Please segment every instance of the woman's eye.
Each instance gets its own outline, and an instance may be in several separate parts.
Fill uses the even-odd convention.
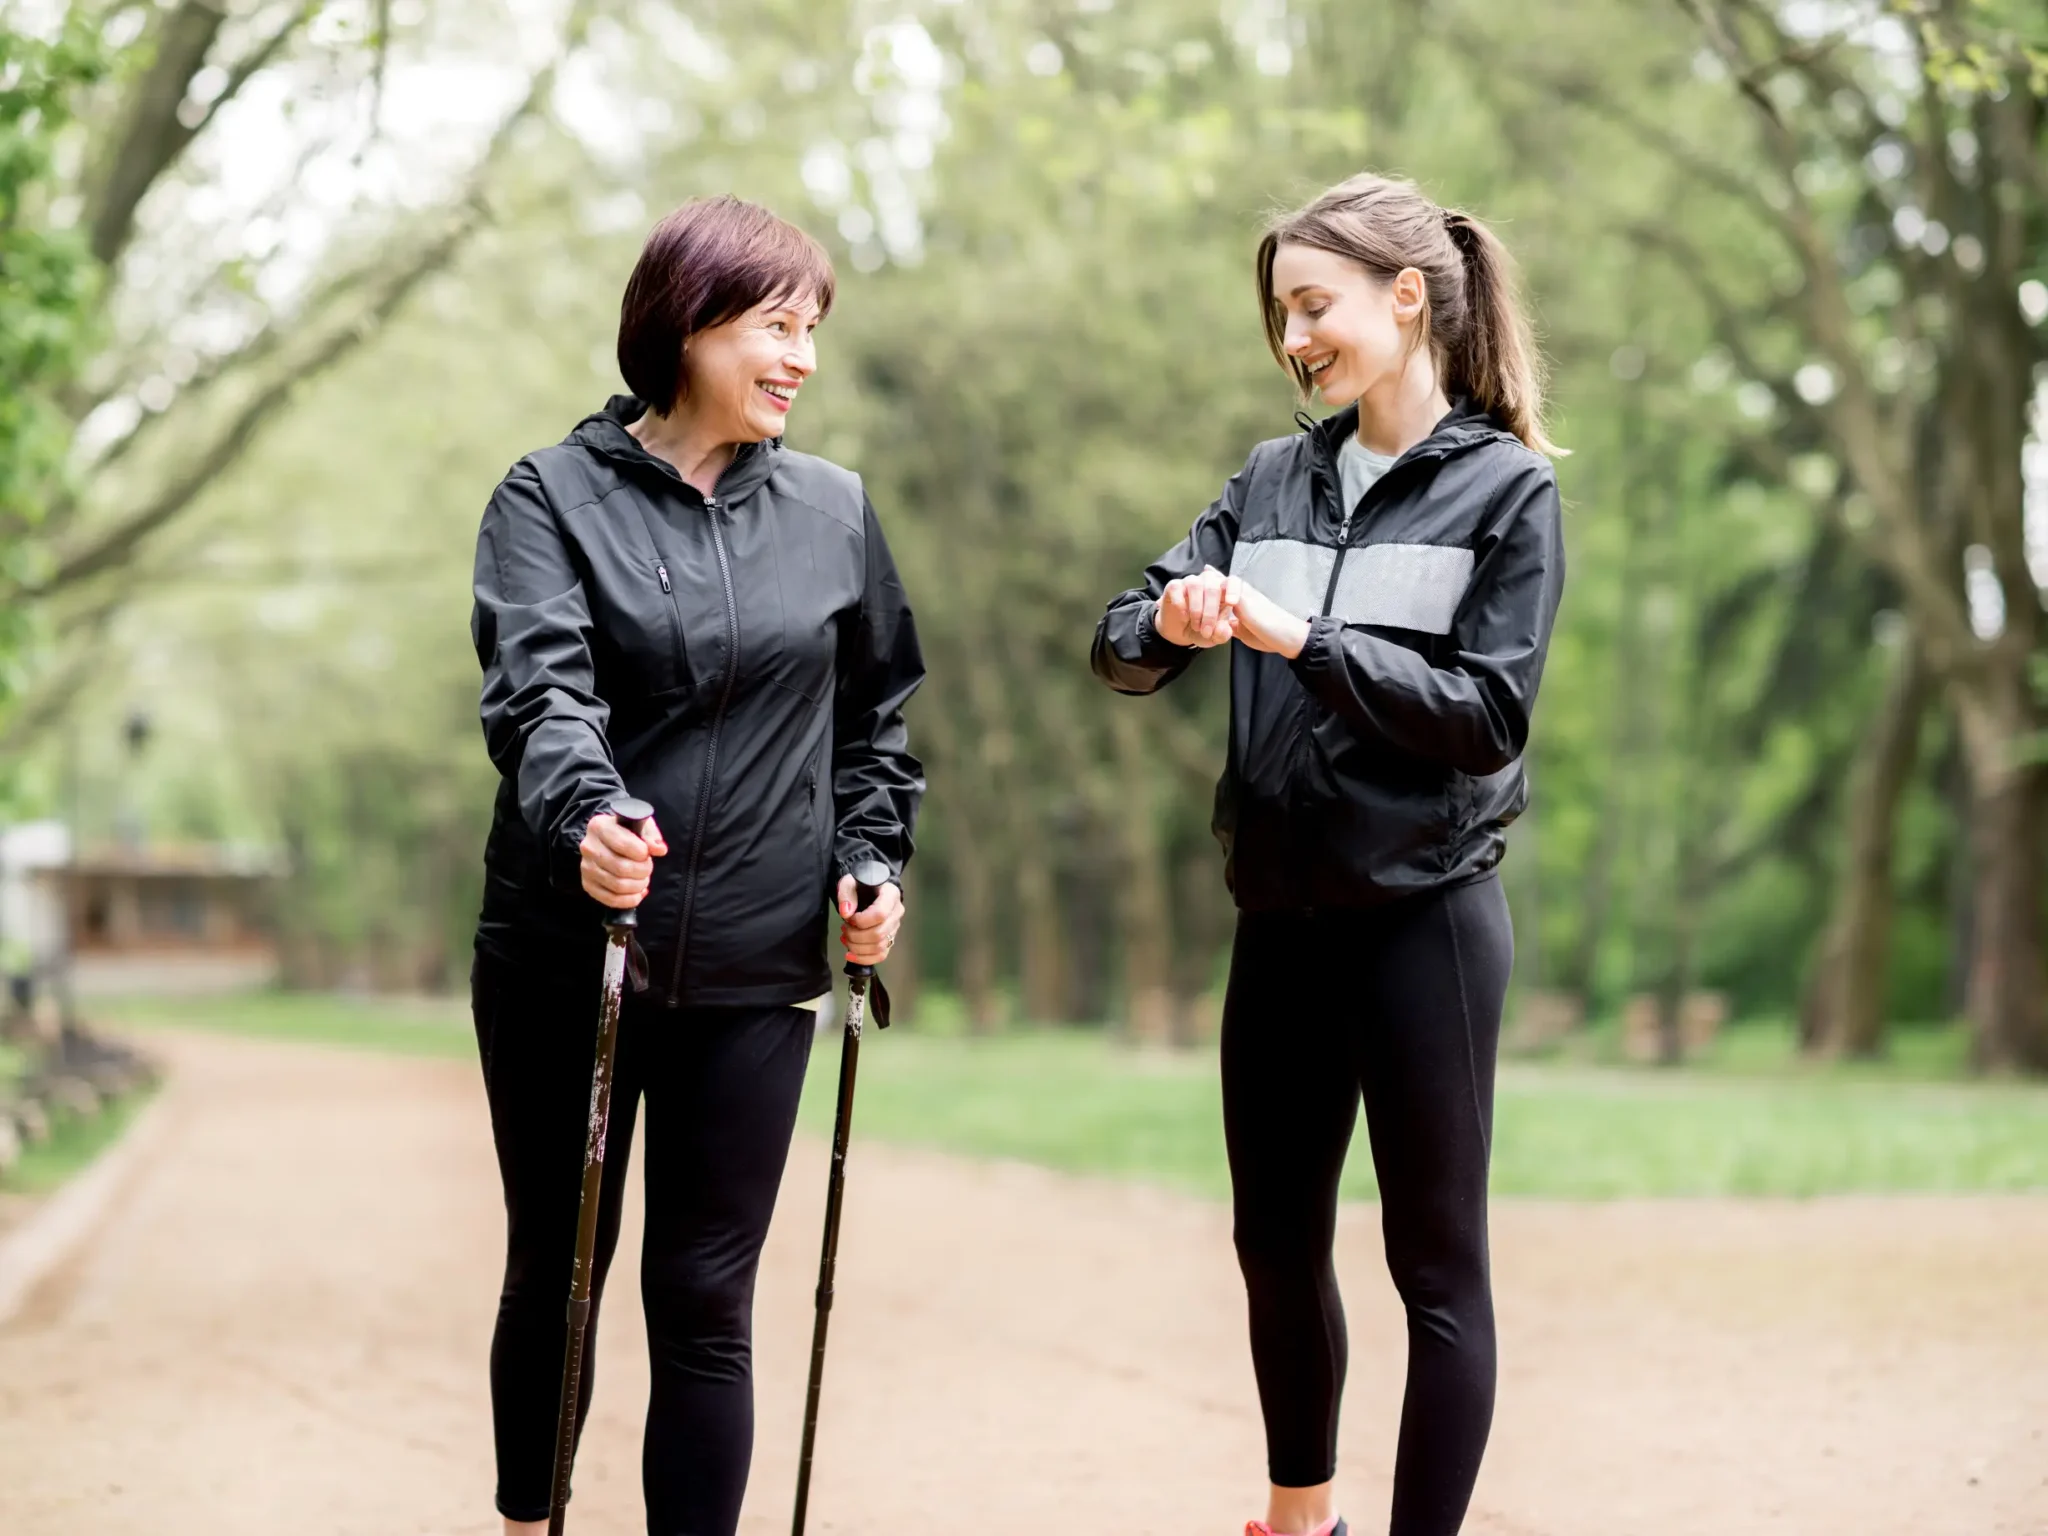
[[[1317,308],[1305,308],[1303,312],[1306,317],[1311,320],[1320,320],[1328,311],[1329,306],[1325,305]]]
[[[779,335],[786,335],[789,329],[784,321],[770,321],[769,328],[773,333]]]

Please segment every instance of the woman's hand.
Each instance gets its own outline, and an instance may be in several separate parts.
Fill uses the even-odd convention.
[[[1287,611],[1239,577],[1227,575],[1208,566],[1199,574],[1169,582],[1156,606],[1154,624],[1161,636],[1174,645],[1206,649],[1236,639],[1256,650],[1274,653],[1290,659],[1298,655],[1308,639],[1308,622]]]
[[[1298,656],[1306,643],[1310,629],[1308,621],[1286,610],[1240,578],[1226,578],[1225,598],[1232,632],[1235,638],[1253,649],[1292,659]]]
[[[1224,593],[1232,579],[1212,566],[1193,576],[1178,578],[1167,585],[1155,607],[1153,623],[1160,636],[1173,645],[1192,648],[1211,648],[1233,638],[1228,619],[1229,606]]]
[[[904,916],[905,907],[901,890],[895,883],[883,884],[874,902],[864,910],[856,911],[857,887],[852,875],[844,875],[838,885],[837,904],[842,920],[840,941],[848,962],[870,966],[877,965],[887,958]]]
[[[609,812],[591,817],[581,844],[580,873],[583,889],[599,903],[614,909],[635,909],[645,897],[651,881],[654,858],[667,854],[668,847],[653,818],[647,819],[639,836],[621,826]]]

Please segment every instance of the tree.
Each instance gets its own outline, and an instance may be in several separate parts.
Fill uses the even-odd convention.
[[[1677,0],[1688,33],[1656,32],[1641,63],[1643,90],[1622,91],[1610,61],[1550,54],[1520,76],[1659,156],[1697,195],[1691,216],[1636,218],[1624,227],[1639,248],[1665,262],[1702,307],[1743,377],[1821,449],[1804,464],[1780,450],[1781,476],[1840,475],[1853,493],[1834,502],[1848,536],[1895,583],[1916,649],[1960,727],[1969,776],[1974,905],[1969,1012],[1980,1066],[2048,1068],[2048,971],[2043,964],[2043,827],[2048,818],[2048,768],[2028,750],[2043,726],[2043,703],[2031,675],[2043,643],[2042,590],[2027,561],[2021,464],[2036,370],[2048,357],[2048,295],[2033,272],[2048,231],[2048,82],[2041,48],[2015,26],[2022,11],[2039,33],[2040,7],[1992,8],[1942,0],[1791,13],[1759,0]]]
[[[423,208],[354,207],[355,224],[316,209],[304,186],[308,169],[344,163],[375,141],[386,61],[394,40],[388,5],[367,35],[329,0],[299,0],[233,16],[213,0],[179,0],[169,7],[73,8],[64,14],[64,41],[43,50],[49,60],[81,59],[89,29],[114,39],[112,68],[59,70],[46,86],[74,138],[70,184],[52,180],[39,236],[52,249],[90,257],[69,289],[77,327],[95,343],[52,350],[43,363],[72,472],[55,474],[57,455],[42,455],[35,484],[0,508],[0,608],[45,614],[71,644],[70,661],[42,674],[46,697],[74,689],[92,658],[84,644],[131,595],[118,575],[231,468],[302,387],[374,336],[424,280],[447,265],[488,218],[488,193],[523,123],[547,106],[561,55],[530,75],[469,167],[428,192]],[[222,227],[194,212],[220,167],[199,157],[235,104],[272,76],[309,117],[324,106],[336,125],[303,135],[296,165],[261,205]],[[33,707],[7,733],[13,747],[50,713]],[[585,9],[571,12],[564,47],[573,48],[589,24]],[[295,219],[315,232],[294,242],[279,233]],[[151,239],[143,228],[152,207],[167,230]],[[366,95],[367,121],[349,106]]]

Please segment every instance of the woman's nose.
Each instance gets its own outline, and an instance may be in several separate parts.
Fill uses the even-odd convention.
[[[1306,327],[1300,326],[1290,318],[1286,331],[1283,349],[1289,355],[1298,356],[1305,352],[1311,342]]]
[[[807,341],[792,348],[785,358],[785,364],[800,376],[807,376],[817,369],[815,345]]]

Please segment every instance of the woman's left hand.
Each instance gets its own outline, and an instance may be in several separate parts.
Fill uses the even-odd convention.
[[[1309,636],[1308,621],[1282,608],[1278,604],[1238,577],[1230,577],[1225,586],[1224,599],[1233,637],[1253,649],[1292,659],[1299,655]]]
[[[880,964],[889,955],[904,916],[905,907],[901,890],[894,882],[884,884],[874,902],[864,910],[856,911],[856,883],[850,874],[840,880],[837,893],[837,906],[842,919],[840,941],[848,962],[870,966]]]

